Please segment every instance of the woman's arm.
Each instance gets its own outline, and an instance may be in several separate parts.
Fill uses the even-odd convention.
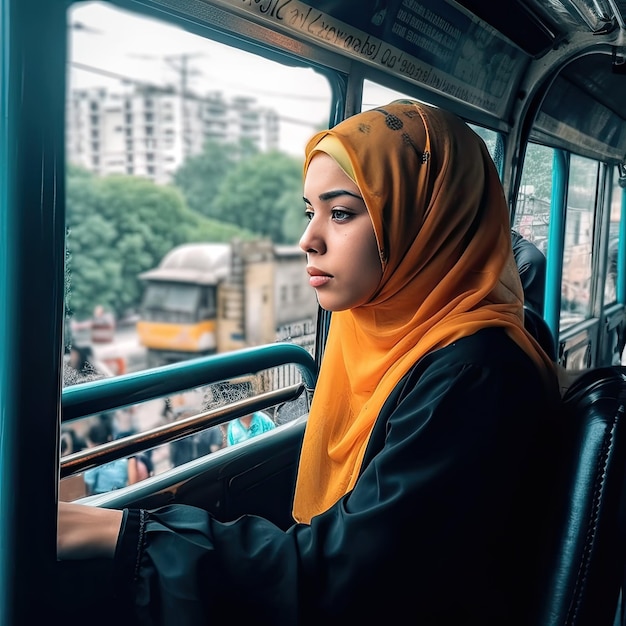
[[[119,510],[102,508],[71,503],[59,502],[58,513],[57,554],[59,559],[113,558],[123,516],[123,512]]]

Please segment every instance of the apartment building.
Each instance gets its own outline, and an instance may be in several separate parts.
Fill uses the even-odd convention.
[[[100,175],[121,174],[144,176],[160,184],[169,183],[174,173],[187,157],[199,154],[208,139],[232,143],[244,138],[251,141],[261,152],[279,147],[279,119],[276,111],[258,106],[252,97],[238,96],[228,99],[218,92],[200,96],[187,92],[184,98],[175,88],[146,87],[134,85],[126,90],[113,91],[105,88],[75,89],[68,100],[67,121],[67,161]]]

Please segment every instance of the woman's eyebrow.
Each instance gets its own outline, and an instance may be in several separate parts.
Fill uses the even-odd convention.
[[[326,201],[340,196],[347,195],[363,201],[363,197],[347,190],[339,189],[326,192],[319,195],[319,199],[322,201]],[[309,205],[311,205],[311,201],[308,201],[306,197],[303,197],[304,202]]]

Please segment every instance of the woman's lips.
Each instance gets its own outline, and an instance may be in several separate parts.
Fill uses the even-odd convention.
[[[324,285],[330,281],[331,277],[327,275],[312,275],[309,279],[310,285],[315,288],[318,288]]]
[[[310,275],[309,281],[310,285],[314,288],[318,288],[323,286],[331,280],[332,276],[314,267],[308,267],[306,272]]]

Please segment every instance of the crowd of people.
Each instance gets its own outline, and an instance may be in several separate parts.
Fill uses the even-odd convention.
[[[213,426],[198,433],[175,441],[170,444],[170,461],[173,468],[200,457],[217,451],[225,447],[236,445],[277,427],[274,421],[267,413],[260,411],[255,411],[222,424]],[[170,415],[169,420],[175,421],[196,415],[200,410],[196,407],[184,405],[175,410],[171,409],[171,402],[168,398],[165,405],[166,409],[164,413]]]
[[[167,447],[167,453],[162,460],[163,467],[176,467],[205,455],[215,452],[227,446],[232,446],[275,428],[276,424],[266,412],[256,411],[170,443]],[[61,457],[89,448],[97,447],[117,439],[121,439],[137,433],[141,428],[133,417],[133,408],[103,413],[86,419],[86,423],[72,424],[63,427],[61,435]],[[156,469],[153,460],[154,451],[149,450],[129,457],[114,460],[84,471],[80,477],[85,488],[71,491],[77,497],[105,493],[133,484],[154,475]],[[173,408],[169,397],[165,402],[163,414],[167,421],[174,421],[196,415],[201,408],[184,405]],[[82,367],[89,368],[88,362]]]

